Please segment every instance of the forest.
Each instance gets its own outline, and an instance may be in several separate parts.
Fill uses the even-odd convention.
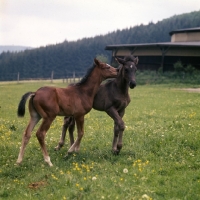
[[[145,43],[168,42],[170,41],[170,37],[169,32],[173,30],[196,27],[200,27],[200,11],[194,11],[196,12],[187,13],[170,17],[156,23],[150,22],[146,25],[142,24],[121,30],[117,30],[104,35],[100,35],[89,38],[85,38],[75,41],[68,41],[66,40],[61,43],[19,52],[4,52],[0,54],[0,81],[11,80],[16,80],[17,74],[20,74],[21,79],[40,78],[50,78],[53,72],[55,78],[63,78],[67,76],[73,75],[73,73],[86,73],[87,68],[91,66],[95,57],[100,56],[104,58],[109,62],[111,58],[111,52],[105,50],[106,45],[119,44],[128,44]]]

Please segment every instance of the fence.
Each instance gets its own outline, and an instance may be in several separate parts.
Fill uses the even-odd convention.
[[[193,74],[178,74],[175,72],[169,72],[161,74],[154,71],[149,71],[139,72],[138,70],[136,77],[136,81],[138,85],[149,84],[178,83],[185,83],[196,84],[200,84],[200,72],[197,72]],[[47,81],[51,83],[55,80],[59,79],[59,83],[61,81],[64,83],[68,84],[77,82],[81,80],[83,76],[87,73],[83,72],[73,72],[59,73],[51,71],[44,76],[43,77],[34,75],[35,76],[29,77],[24,77],[19,74],[21,73],[11,73],[6,76],[2,76],[0,73],[0,81],[13,81],[18,83],[24,81],[32,81],[30,80],[37,81]]]
[[[72,72],[58,73],[53,71],[48,73],[44,76],[40,76],[34,75],[31,77],[27,77],[29,76],[22,75],[18,72],[19,73],[10,73],[5,75],[1,75],[0,77],[0,81],[17,81],[17,82],[29,80],[50,80],[48,81],[53,82],[54,79],[62,79],[63,81],[64,82],[69,83],[73,83],[78,81],[82,79],[83,76],[84,78],[85,72]]]

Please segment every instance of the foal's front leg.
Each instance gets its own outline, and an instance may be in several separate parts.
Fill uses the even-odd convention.
[[[77,117],[75,118],[77,127],[78,136],[76,140],[73,144],[68,151],[68,155],[69,154],[75,151],[76,152],[78,152],[80,148],[80,146],[81,140],[84,134],[84,116],[79,116],[81,117]]]
[[[106,111],[109,116],[114,120],[114,134],[112,148],[113,153],[118,154],[119,154],[120,151],[122,147],[122,140],[123,132],[125,128],[124,122],[123,121],[117,110],[113,107],[110,108],[110,109]]]
[[[122,139],[123,141],[123,133],[125,129],[125,127],[124,123],[122,119],[124,115],[125,111],[125,109],[124,109],[120,111],[119,112],[119,116],[120,116],[123,123],[123,126],[119,127],[119,134],[117,146],[118,153],[119,153],[122,147],[123,143]]]

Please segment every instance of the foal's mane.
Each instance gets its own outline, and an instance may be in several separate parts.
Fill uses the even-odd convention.
[[[78,86],[84,84],[87,80],[88,78],[91,74],[96,65],[95,64],[94,62],[93,66],[88,69],[85,75],[80,81],[75,84],[76,85]]]
[[[135,57],[131,55],[124,57],[124,59],[126,62],[130,61],[134,61]]]

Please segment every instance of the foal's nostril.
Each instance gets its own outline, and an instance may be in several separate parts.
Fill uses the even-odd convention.
[[[132,90],[135,86],[136,88],[136,82],[133,81],[129,83],[129,86]]]

